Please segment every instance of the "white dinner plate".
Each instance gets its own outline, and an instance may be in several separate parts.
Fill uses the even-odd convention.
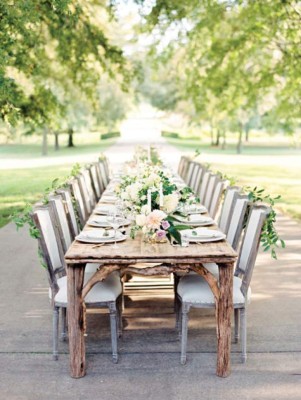
[[[100,205],[95,208],[94,213],[97,214],[103,215],[107,215],[111,212],[117,213],[116,212],[116,206],[108,204],[104,205]]]
[[[100,203],[114,203],[119,199],[115,196],[111,196],[107,195],[109,196],[102,196],[100,200]]]
[[[78,236],[75,237],[76,240],[85,243],[114,243],[115,241],[114,231],[112,230],[108,230],[101,229],[97,230],[90,230],[81,232]],[[116,234],[116,242],[122,241],[126,239],[128,237],[119,231],[117,231]]]
[[[199,242],[203,243],[208,242],[213,242],[223,240],[227,237],[226,236],[223,232],[217,230],[213,230],[205,228],[194,228],[196,229],[192,229],[181,231],[181,234],[185,233],[188,234],[189,241],[192,242]]]
[[[98,227],[108,227],[112,226],[108,223],[107,218],[107,216],[101,215],[97,215],[99,216],[93,216],[88,220],[88,224],[89,226]],[[127,226],[132,222],[124,218],[120,218],[120,226]]]

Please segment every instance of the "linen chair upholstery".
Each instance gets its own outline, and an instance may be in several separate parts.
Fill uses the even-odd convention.
[[[263,225],[270,211],[266,206],[253,206],[250,212],[237,263],[235,273],[233,284],[233,304],[235,311],[235,340],[238,340],[238,326],[241,325],[241,354],[242,362],[245,362],[247,358],[246,343],[247,332],[246,321],[247,316],[246,309],[251,297],[250,283],[254,267],[260,241],[260,237]],[[200,276],[188,276],[180,280],[177,290],[178,295],[181,302],[181,315],[180,319],[181,331],[181,363],[186,364],[187,333],[188,329],[188,314],[191,307],[200,308],[215,308],[215,304],[214,297],[206,281]]]
[[[62,338],[66,337],[65,324],[66,319],[67,295],[66,267],[63,255],[63,251],[53,219],[53,214],[48,206],[38,206],[33,209],[32,216],[33,221],[40,232],[39,245],[44,261],[48,277],[50,292],[49,296],[53,307],[53,359],[58,360],[58,342],[59,320],[59,311],[63,310],[62,314],[63,318],[63,327]],[[117,342],[117,328],[118,322],[117,318],[118,310],[116,305],[122,291],[119,275],[114,272],[104,281],[97,283],[86,296],[85,303],[87,307],[108,307],[110,314],[111,335],[113,359],[114,363],[118,361]],[[91,274],[85,274],[85,282],[93,275]]]

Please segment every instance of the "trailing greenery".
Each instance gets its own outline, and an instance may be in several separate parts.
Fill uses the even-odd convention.
[[[268,204],[270,208],[270,211],[262,229],[261,236],[261,244],[264,251],[271,251],[271,257],[277,260],[276,249],[280,247],[285,248],[285,242],[280,238],[275,226],[276,220],[276,213],[274,209],[275,202],[281,198],[281,196],[272,197],[266,193],[264,189],[256,187],[252,188],[248,187],[244,190],[248,192],[248,197],[251,202],[255,204],[261,203]]]
[[[16,212],[11,216],[11,220],[16,224],[17,230],[22,227],[28,225],[29,229],[29,233],[32,238],[37,239],[40,237],[39,232],[31,218],[31,213],[32,215],[34,205],[30,204],[26,204],[24,208],[20,213]],[[50,186],[47,186],[41,196],[41,203],[45,205],[49,203],[49,195],[54,192],[61,187],[65,187],[68,183],[71,178],[76,176],[80,171],[81,167],[79,163],[77,163],[73,166],[69,176],[62,178],[56,178],[51,182]],[[72,198],[73,204],[74,204],[75,199]],[[76,220],[79,220],[78,215]],[[76,206],[75,211],[76,213]]]

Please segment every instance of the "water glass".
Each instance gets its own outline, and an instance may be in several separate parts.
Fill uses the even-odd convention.
[[[182,233],[181,236],[181,246],[184,247],[188,247],[189,245],[189,235],[186,233]]]

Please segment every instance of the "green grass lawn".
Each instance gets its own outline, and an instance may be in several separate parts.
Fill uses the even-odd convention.
[[[200,160],[210,163],[210,168],[214,171],[220,171],[228,175],[236,178],[237,184],[254,187],[256,186],[267,189],[265,191],[273,196],[280,194],[282,198],[277,204],[278,208],[301,222],[301,150],[295,149],[274,142],[263,144],[254,142],[244,146],[243,154],[238,156],[235,152],[235,146],[231,145],[225,150],[213,147],[208,144],[201,144],[195,141],[188,141],[172,139],[168,139],[168,142],[184,152],[193,152],[197,147],[201,152]]]
[[[20,212],[24,207],[26,203],[34,203],[40,199],[42,194],[47,187],[51,186],[51,182],[56,178],[63,178],[69,176],[73,165],[63,163],[59,165],[48,166],[33,168],[0,169],[0,227],[6,225],[10,220],[10,216],[15,212]],[[19,162],[23,160],[43,158],[40,153],[41,146],[38,144],[34,144],[20,145],[0,145],[0,159],[18,159]],[[78,145],[73,149],[63,148],[57,152],[50,150],[49,154],[50,158],[54,156],[58,158],[68,155],[75,156],[84,154],[89,155],[91,152],[91,161],[93,161],[92,155],[99,154],[115,143],[116,139],[111,139],[101,143],[94,143]]]

